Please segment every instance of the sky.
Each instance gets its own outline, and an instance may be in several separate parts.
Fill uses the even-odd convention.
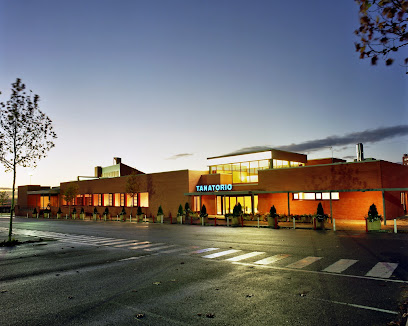
[[[368,60],[360,60],[354,45],[357,39],[353,32],[358,26],[358,8],[354,1],[300,0],[287,1],[197,0],[160,0],[108,1],[0,0],[0,101],[8,101],[11,83],[19,76],[29,89],[40,96],[40,109],[50,117],[58,137],[54,147],[35,169],[19,167],[17,171],[17,185],[34,184],[57,187],[60,182],[75,180],[77,176],[93,176],[95,166],[113,165],[113,157],[122,157],[122,162],[146,173],[188,169],[207,170],[207,157],[265,148],[279,148],[307,154],[309,158],[337,157],[354,160],[356,142],[363,142],[365,156],[400,163],[402,155],[408,152],[408,76],[398,62],[387,68],[382,62],[373,67]],[[0,187],[12,186],[12,175],[0,168]],[[406,48],[397,53],[396,59],[408,56]]]

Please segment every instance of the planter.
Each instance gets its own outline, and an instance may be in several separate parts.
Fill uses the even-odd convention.
[[[177,216],[177,223],[182,224],[185,220],[184,221],[183,216]]]
[[[57,213],[57,219],[60,219],[62,214],[61,213]]]
[[[157,222],[158,223],[162,223],[163,219],[164,219],[164,215],[157,215],[156,223]]]
[[[367,226],[367,231],[377,231],[381,230],[381,220],[377,219],[379,220],[376,220],[371,222],[368,220],[366,220]]]
[[[268,227],[274,228],[278,228],[278,217],[274,217],[268,216],[267,221],[268,219]]]
[[[103,215],[105,221],[110,217],[106,214]]]
[[[96,221],[98,216],[98,214],[93,214],[93,220]]]
[[[315,230],[325,230],[325,222],[323,218],[323,220],[319,220],[314,217],[313,220],[313,225]]]
[[[44,213],[44,218],[49,218],[49,213]]]
[[[199,219],[200,217],[200,221],[201,225],[205,225],[207,222],[207,217],[204,217],[200,216]]]
[[[32,217],[34,218],[38,218],[38,213],[34,214],[33,212]]]
[[[85,213],[81,213],[80,215],[80,219],[85,220]]]
[[[76,219],[76,215],[78,214],[74,213],[72,215],[72,219]]]
[[[137,222],[142,222],[143,220],[143,214],[139,215],[137,215],[136,223]]]
[[[231,218],[231,225],[234,226],[238,226],[240,223],[240,217],[234,216]]]

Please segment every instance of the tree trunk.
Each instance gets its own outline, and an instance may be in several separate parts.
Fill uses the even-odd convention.
[[[15,201],[15,188],[16,170],[16,165],[14,162],[13,171],[13,178],[12,195],[12,199],[10,213],[10,218],[9,231],[8,240],[10,243],[12,236],[12,220],[14,211]]]

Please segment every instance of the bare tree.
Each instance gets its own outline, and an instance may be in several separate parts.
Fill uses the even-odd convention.
[[[131,172],[133,173],[127,177],[126,186],[125,190],[128,195],[132,198],[132,203],[131,208],[130,215],[132,215],[132,210],[134,206],[134,197],[138,195],[137,194],[139,190],[140,187],[139,180],[136,173],[135,172]]]
[[[12,231],[12,221],[15,205],[15,191],[16,169],[18,165],[25,167],[35,167],[40,159],[46,157],[48,151],[55,146],[53,140],[57,137],[55,132],[53,131],[52,122],[39,108],[39,96],[31,91],[27,94],[25,90],[25,86],[18,77],[12,85],[10,98],[6,103],[0,102],[0,161],[5,167],[6,171],[13,171],[12,198],[10,216],[10,223],[8,241],[11,241]]]
[[[408,0],[355,0],[359,6],[360,27],[354,33],[360,38],[360,42],[355,43],[356,51],[360,53],[360,59],[371,58],[371,64],[376,65],[379,56],[384,59],[387,66],[391,65],[395,60],[389,56],[396,52],[402,47],[408,45],[408,31],[407,27],[408,17]],[[408,58],[405,57],[404,64],[408,66]]]
[[[69,207],[69,216],[71,211],[70,208],[73,201],[76,197],[79,191],[79,188],[77,184],[69,184],[63,193],[63,199],[68,203]]]

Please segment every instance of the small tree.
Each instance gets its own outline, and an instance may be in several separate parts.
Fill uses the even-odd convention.
[[[375,204],[373,203],[370,207],[368,213],[368,217],[367,219],[371,222],[382,219],[380,215],[379,216],[378,211]]]
[[[200,217],[204,217],[203,218],[208,216],[206,208],[207,207],[203,204],[200,211]]]
[[[139,180],[136,173],[135,172],[131,172],[133,173],[127,177],[126,186],[125,190],[128,195],[132,198],[132,203],[131,208],[130,215],[132,215],[132,210],[134,206],[134,197],[136,197],[140,187],[139,182]]]
[[[72,202],[76,197],[78,193],[79,189],[78,185],[76,184],[72,184],[72,183],[67,186],[63,193],[63,199],[68,203],[69,207],[69,216],[71,213],[70,207],[72,203]]]
[[[188,218],[190,213],[191,212],[190,207],[188,202],[186,202],[184,208],[184,213],[185,211],[186,218]]]
[[[139,205],[137,208],[137,215],[139,215],[139,216],[143,214],[142,209]]]
[[[277,213],[276,215],[276,209],[274,205],[270,208],[269,216],[270,214],[270,217],[276,217]]]
[[[324,215],[324,210],[321,202],[319,202],[317,207],[316,218],[317,220],[321,221],[325,219],[326,217],[325,213]]]
[[[233,209],[233,216],[235,217],[239,217],[243,213],[241,204],[239,203],[235,205]]]
[[[0,102],[0,161],[5,167],[6,171],[13,171],[13,176],[12,195],[10,215],[10,222],[8,240],[10,243],[12,234],[12,221],[15,205],[15,193],[16,171],[18,165],[25,167],[35,167],[40,159],[46,157],[48,151],[55,146],[53,140],[57,137],[55,132],[53,131],[52,122],[39,108],[39,96],[31,92],[26,95],[25,86],[18,77],[12,85],[10,98],[6,103]]]
[[[159,216],[160,215],[164,215],[163,210],[161,206],[161,204],[158,209],[158,211],[157,215]]]
[[[181,204],[179,206],[177,215],[180,216],[182,216],[184,212],[183,213],[183,208]]]

